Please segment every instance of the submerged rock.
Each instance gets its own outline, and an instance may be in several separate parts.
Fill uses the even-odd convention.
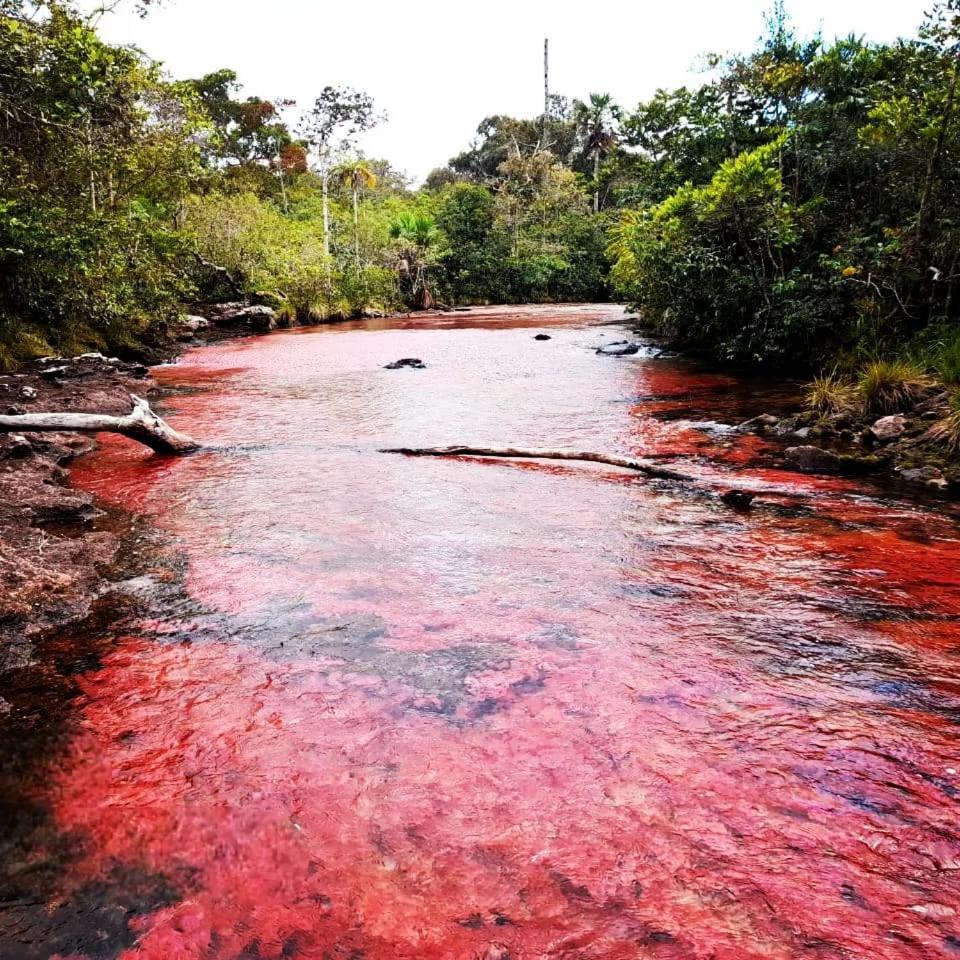
[[[596,351],[597,355],[614,356],[624,356],[633,355],[639,352],[640,348],[639,344],[635,342],[625,341],[618,341],[598,347]]]
[[[947,489],[949,483],[940,469],[931,465],[921,467],[902,469],[898,471],[899,478],[907,483],[924,486],[930,489],[942,491]]]
[[[809,445],[789,447],[785,452],[787,466],[802,472],[817,473],[838,473],[841,469],[841,458],[831,451]]]
[[[425,369],[426,365],[420,358],[403,358],[385,365],[384,369],[400,369],[404,368],[417,369]]]

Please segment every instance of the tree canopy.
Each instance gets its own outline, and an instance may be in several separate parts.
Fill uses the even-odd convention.
[[[831,42],[796,37],[782,3],[774,4],[761,42],[750,53],[714,59],[702,85],[658,92],[630,108],[595,90],[579,98],[551,97],[545,117],[490,116],[480,121],[474,141],[416,189],[385,160],[363,155],[364,135],[383,115],[366,92],[326,84],[309,104],[246,92],[236,71],[226,67],[195,79],[172,79],[142,53],[104,42],[94,24],[65,2],[0,0],[0,365],[34,354],[92,347],[137,351],[191,305],[244,292],[270,294],[291,323],[439,301],[445,303],[626,298],[652,325],[686,345],[725,360],[814,364],[839,353],[956,335],[960,273],[960,125],[957,118],[959,0],[940,0],[914,38],[880,45],[854,35]]]

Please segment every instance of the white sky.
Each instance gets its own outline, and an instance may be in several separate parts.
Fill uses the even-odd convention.
[[[389,115],[388,123],[368,134],[362,144],[367,154],[383,157],[418,180],[468,145],[482,117],[498,113],[532,117],[542,111],[542,46],[545,35],[551,39],[551,92],[584,98],[588,92],[610,92],[621,105],[633,105],[657,89],[696,81],[696,63],[702,53],[750,50],[759,36],[770,0],[579,0],[486,0],[462,5],[445,0],[363,0],[353,3],[331,3],[315,0],[170,0],[142,21],[127,9],[105,16],[99,29],[110,42],[137,44],[179,78],[195,77],[222,67],[236,69],[246,94],[271,99],[288,96],[306,108],[324,85],[348,85],[367,91]],[[801,37],[820,29],[827,39],[853,32],[874,41],[914,34],[928,0],[787,0]]]

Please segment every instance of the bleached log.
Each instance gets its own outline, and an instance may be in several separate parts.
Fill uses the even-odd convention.
[[[110,432],[120,434],[143,444],[159,454],[172,455],[184,455],[200,449],[200,445],[189,437],[173,429],[153,411],[146,400],[131,394],[133,409],[130,414],[120,417],[91,413],[55,412],[0,416],[0,432],[80,432],[87,433]]]

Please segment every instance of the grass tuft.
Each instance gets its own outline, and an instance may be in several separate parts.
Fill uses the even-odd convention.
[[[928,431],[925,438],[941,444],[950,454],[955,455],[960,454],[960,393],[955,393],[951,399],[949,412]]]
[[[882,415],[908,411],[922,398],[923,392],[933,384],[933,380],[919,364],[908,360],[876,360],[863,367],[858,378],[857,389],[867,414]]]
[[[808,409],[821,416],[829,416],[851,412],[857,404],[857,389],[848,379],[833,373],[815,378],[809,386],[805,395],[805,402]]]

